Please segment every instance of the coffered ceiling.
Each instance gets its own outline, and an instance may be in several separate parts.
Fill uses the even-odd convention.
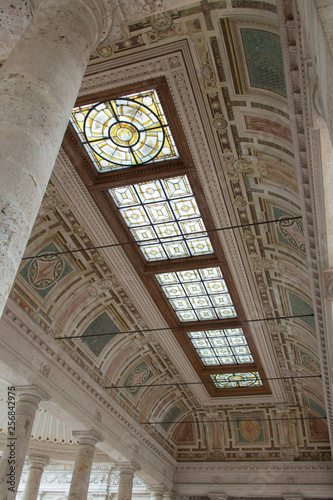
[[[289,65],[292,58],[302,58],[305,53],[297,32],[279,28],[275,1],[204,1],[131,23],[129,39],[99,47],[92,55],[75,107],[83,107],[155,89],[177,149],[172,158],[98,171],[87,148],[83,146],[73,124],[69,126],[10,298],[44,330],[107,394],[177,461],[331,460],[325,405],[312,296],[312,286],[307,257],[310,243],[304,223],[304,197],[299,185],[299,137],[295,128],[295,115],[306,120],[307,92],[292,94],[292,87],[302,75]],[[168,184],[181,183],[196,212],[196,223],[202,217],[200,235],[211,250],[201,253],[191,252],[185,227],[183,234],[184,257],[176,258],[159,239],[162,258],[147,257],[136,229],[122,216],[125,187],[137,196],[136,207],[147,214],[154,209],[139,201],[140,186],[167,192]],[[228,307],[234,307],[236,312],[224,317],[207,286],[209,279],[220,280],[222,274],[228,294]],[[210,377],[240,373],[256,373],[258,384],[250,387],[231,378],[231,387]],[[210,316],[201,316],[193,289],[190,293],[184,272],[196,273],[195,283],[202,291],[200,298],[207,301]],[[244,364],[237,361],[233,343],[226,343],[234,329],[233,339],[242,335],[252,357]],[[181,227],[182,216],[176,216],[166,222]],[[220,345],[211,344],[215,332],[220,331]],[[152,239],[156,238],[157,226],[150,220]],[[122,129],[117,140],[130,140]],[[210,353],[200,355],[204,343]],[[170,195],[169,206],[178,203]],[[217,359],[205,364],[208,355]]]

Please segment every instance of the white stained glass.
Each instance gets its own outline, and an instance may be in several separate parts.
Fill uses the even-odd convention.
[[[235,356],[237,363],[242,364],[249,363],[253,363],[253,357],[250,355],[244,355],[240,356]]]
[[[218,348],[214,349],[216,355],[219,356],[232,356],[233,354],[232,349],[229,347],[225,347],[223,348]]]
[[[243,355],[250,354],[250,350],[248,346],[240,346],[236,347],[233,347],[233,353],[239,355]]]
[[[183,258],[189,256],[190,256],[188,249],[184,242],[174,243],[169,242],[171,243],[166,243],[163,245],[167,254],[170,259],[177,258]]]
[[[171,201],[171,205],[174,213],[176,214],[176,218],[179,219],[189,218],[196,217],[200,216],[200,213],[194,197],[191,198],[183,199],[175,201]]]
[[[238,336],[230,336],[228,340],[230,344],[230,345],[234,346],[239,345],[246,345],[247,343],[245,337],[240,335],[236,335]]]
[[[212,294],[219,293],[223,293],[227,292],[227,288],[224,280],[216,279],[218,280],[210,281],[212,280],[206,281],[205,282],[205,286],[207,290],[207,292]]]
[[[191,253],[193,256],[197,255],[213,253],[213,249],[212,248],[211,243],[208,237],[204,237],[206,238],[197,239],[193,240],[192,239],[188,241],[188,243]]]
[[[169,199],[182,197],[191,195],[192,193],[190,186],[187,179],[187,176],[181,176],[183,177],[179,177],[167,179],[164,182],[165,187],[167,192]]]
[[[236,361],[235,357],[231,356],[227,356],[225,357],[219,357],[218,359],[220,364],[235,364],[236,362]]]
[[[149,220],[143,208],[144,207],[134,207],[132,208],[120,209],[120,211],[126,222],[129,227],[134,227],[138,226],[147,225],[149,224]]]
[[[208,349],[198,349],[197,351],[200,357],[210,357],[214,356],[214,353],[212,349],[206,348]]]
[[[174,283],[179,283],[176,273],[164,273],[162,274],[156,275],[157,280],[158,280],[161,285],[165,284]]]
[[[188,332],[188,336],[192,339],[197,338],[205,338],[205,332],[200,331],[194,332]]]
[[[132,233],[135,238],[138,242],[144,242],[156,239],[156,235],[152,227],[141,227],[140,228],[136,228],[131,230]]]
[[[192,297],[191,296],[190,301],[194,309],[199,308],[204,308],[211,307],[211,303],[208,297],[206,296],[200,296],[198,297]]]
[[[217,358],[215,357],[211,357],[213,358],[201,358],[202,361],[204,365],[209,366],[213,366],[218,365],[220,364]]]
[[[176,313],[180,321],[184,322],[189,321],[195,321],[198,319],[194,311],[190,310],[186,310],[188,311],[176,311]]]
[[[147,261],[159,260],[163,260],[167,258],[165,254],[162,247],[159,245],[143,245],[139,247]]]
[[[141,201],[145,204],[149,202],[153,202],[162,201],[166,199],[166,198],[162,189],[160,181],[154,181],[148,182],[138,184],[137,190],[139,194]]]
[[[190,303],[189,303],[188,299],[182,298],[178,298],[180,299],[169,299],[172,306],[175,310],[184,310],[191,309]]]
[[[227,306],[232,305],[232,302],[229,294],[224,294],[222,295],[213,295],[212,297],[212,301],[213,305],[217,307],[222,306]]]
[[[183,287],[185,291],[188,296],[194,296],[201,295],[205,294],[205,290],[203,284],[199,282],[195,283],[191,283],[187,284],[184,283]]]
[[[167,242],[174,238],[178,240],[181,240],[181,234],[178,225],[175,223],[167,223],[163,224],[159,224],[153,226],[158,236],[161,240],[161,242]]]
[[[219,308],[215,310],[217,310],[218,317],[222,319],[222,318],[231,317],[236,317],[236,312],[234,308],[235,307],[227,307],[223,308]]]
[[[196,312],[199,319],[203,321],[206,320],[216,319],[217,317],[215,312],[214,309],[197,309]]]
[[[188,271],[184,271],[177,273],[181,282],[187,283],[188,282],[197,281],[201,279],[197,270],[186,270]]]
[[[220,338],[211,338],[209,339],[212,346],[215,347],[221,347],[229,345],[227,339],[223,337],[218,337]]]
[[[139,199],[134,190],[131,186],[127,186],[123,188],[119,188],[116,190],[114,190],[114,200],[116,203],[118,207],[135,205],[139,203]]]
[[[208,340],[204,339],[192,339],[192,341],[193,345],[197,348],[210,347]]]
[[[174,284],[176,285],[166,286],[164,287],[164,291],[167,297],[169,298],[180,297],[184,297],[185,295],[184,291],[181,285],[179,284]]]

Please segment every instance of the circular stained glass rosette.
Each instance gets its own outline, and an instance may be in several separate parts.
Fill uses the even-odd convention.
[[[157,115],[145,105],[134,100],[125,98],[119,98],[112,101],[108,101],[97,104],[87,113],[84,122],[84,131],[85,141],[93,151],[101,160],[101,166],[104,162],[127,166],[146,163],[152,161],[162,150],[165,140],[164,126]]]

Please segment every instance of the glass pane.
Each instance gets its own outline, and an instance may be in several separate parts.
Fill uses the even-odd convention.
[[[121,97],[115,99],[74,108],[71,117],[71,121],[80,139],[93,162],[98,172],[102,172],[131,167],[140,164],[178,158],[178,153],[157,94],[154,89]]]

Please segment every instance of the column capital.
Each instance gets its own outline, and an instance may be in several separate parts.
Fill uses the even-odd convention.
[[[180,496],[177,492],[173,491],[167,491],[165,492],[164,493],[164,500],[176,500],[181,497]]]
[[[289,493],[291,494],[286,494],[282,496],[283,500],[303,500],[303,498],[304,498],[302,494],[295,494]]]
[[[151,493],[155,493],[163,495],[165,491],[165,489],[164,485],[158,484],[149,484],[148,486]]]
[[[17,393],[17,402],[31,403],[38,405],[42,401],[46,401],[50,399],[50,396],[42,389],[34,385],[28,385],[26,386],[16,386],[13,392]]]
[[[72,431],[73,436],[78,440],[79,445],[82,444],[88,445],[95,446],[97,442],[101,442],[105,440],[104,439],[102,435],[96,431],[94,430],[75,430],[77,431]]]
[[[133,461],[125,461],[123,462],[117,462],[115,463],[115,467],[121,472],[131,474],[131,472],[134,476],[135,471],[139,471],[141,468],[137,462]]]
[[[50,463],[50,459],[48,456],[36,455],[28,455],[28,465],[29,469],[32,468],[38,468],[42,470]]]
[[[229,498],[230,497],[226,494],[222,493],[218,493],[216,494],[209,494],[208,496],[210,500],[228,500]]]

